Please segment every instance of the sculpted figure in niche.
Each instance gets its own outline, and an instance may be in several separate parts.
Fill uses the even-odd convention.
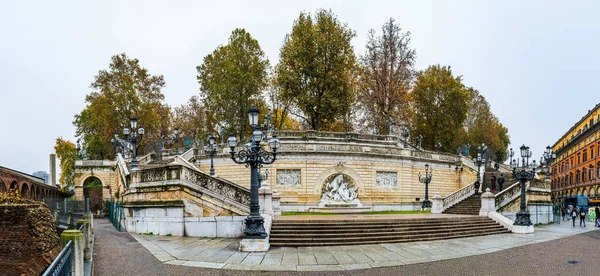
[[[359,203],[357,193],[356,194],[357,187],[353,187],[353,183],[348,183],[350,182],[344,180],[344,174],[339,174],[335,176],[331,182],[326,183],[325,187],[324,192],[321,199],[321,203],[328,204],[333,203]]]

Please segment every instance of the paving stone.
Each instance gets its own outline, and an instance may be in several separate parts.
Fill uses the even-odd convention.
[[[373,267],[367,263],[360,263],[358,264],[341,264],[338,266],[342,268],[345,270],[351,270],[368,269]]]
[[[349,256],[348,253],[341,251],[339,252],[332,252],[333,257],[335,258],[338,264],[356,264],[356,261]]]
[[[225,264],[221,263],[200,262],[193,261],[187,261],[182,264],[184,266],[200,267],[207,268],[221,268],[225,266]]]
[[[339,266],[340,265],[299,265],[296,267],[298,272],[299,271],[340,271],[345,270],[344,268]]]
[[[263,255],[256,255],[252,253],[250,253],[241,263],[241,265],[251,265],[249,266],[257,265],[261,263],[264,257]]]
[[[374,261],[362,252],[358,251],[360,252],[347,252],[350,257],[356,262],[354,263],[367,263],[374,262]]]
[[[283,254],[267,254],[263,259],[263,260],[261,263],[261,265],[266,265],[268,266],[281,265],[282,263]]]
[[[225,259],[225,263],[230,264],[239,264],[246,258],[249,253],[250,252],[236,252],[230,256],[226,261]]]
[[[337,265],[338,263],[334,257],[330,252],[326,251],[320,251],[318,252],[314,252],[314,255],[319,265]]]
[[[397,266],[404,265],[405,263],[401,261],[397,260],[393,261],[389,261],[379,262],[370,263],[369,265],[374,268],[379,267]]]
[[[298,256],[298,265],[317,265],[317,262],[315,257],[313,253],[312,252],[308,253],[300,253],[299,251]]]
[[[266,271],[295,271],[297,270],[297,266],[295,265],[281,265],[283,264],[275,265],[261,264],[256,266],[255,267],[254,265],[253,270]]]

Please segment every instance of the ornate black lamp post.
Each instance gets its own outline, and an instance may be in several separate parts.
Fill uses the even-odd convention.
[[[487,150],[487,147],[483,142],[481,146],[478,146],[478,150],[477,157],[473,160],[477,165],[478,168],[477,173],[477,181],[480,182],[481,180],[480,172],[480,168],[481,166],[486,164],[487,161],[485,157],[485,154]]]
[[[263,150],[260,143],[263,137],[262,132],[257,128],[259,109],[252,107],[248,111],[250,124],[253,130],[249,145],[246,149],[242,149],[235,153],[235,148],[238,143],[237,139],[231,134],[227,141],[230,148],[231,159],[238,164],[245,164],[251,168],[250,214],[245,220],[244,238],[252,238],[263,239],[268,237],[264,227],[264,221],[259,212],[259,200],[258,193],[260,176],[258,171],[260,166],[267,164],[272,164],[276,159],[276,152],[279,145],[279,141],[275,136],[269,141],[269,145],[272,151]]]
[[[523,160],[523,166],[519,169],[517,162],[513,166],[513,176],[521,182],[520,210],[517,214],[515,219],[514,225],[524,226],[528,226],[532,225],[529,212],[526,209],[526,182],[534,178],[535,176],[535,159],[533,162],[531,171],[527,171],[529,164],[529,159],[532,155],[532,151],[529,151],[529,147],[522,145],[520,148],[521,156]]]
[[[205,155],[209,156],[211,160],[210,175],[213,176],[215,175],[214,168],[214,157],[217,152],[217,147],[215,139],[213,135],[209,134],[208,137],[208,145],[204,145],[204,151]]]
[[[179,128],[175,128],[174,130],[173,137],[176,149],[175,147],[175,155],[178,155],[179,154],[178,149],[178,143],[179,139],[178,141],[179,135]]]
[[[270,107],[268,110],[268,114],[265,115],[264,118],[262,126],[263,137],[263,141],[266,142],[270,139],[271,139],[271,136],[274,129],[274,127],[271,123],[271,121],[273,118]]]
[[[132,170],[137,170],[138,168],[136,143],[142,139],[144,134],[144,128],[138,128],[137,125],[137,120],[136,118],[132,118],[130,119],[131,125],[131,129],[130,129],[126,127],[124,128],[123,133],[126,137],[127,141],[129,141],[132,145],[132,160],[131,164]]]
[[[425,164],[426,171],[424,177],[422,177],[421,173],[418,174],[420,182],[425,184],[425,199],[422,204],[423,209],[432,207],[431,203],[428,198],[428,186],[431,181],[432,177],[432,172],[429,171],[429,165]]]
[[[392,134],[393,127],[394,125],[394,121],[392,117],[392,115],[389,115],[388,119],[387,119],[386,123],[388,127],[388,135],[391,136]]]
[[[409,128],[405,125],[402,130],[402,135],[404,139],[404,148],[408,148],[408,141],[407,143],[410,133]]]
[[[552,152],[552,148],[549,146],[547,146],[542,158],[540,164],[544,164],[545,162],[546,168],[546,174],[545,179],[548,180],[550,179],[550,168],[551,162],[553,162],[556,157],[556,154]]]

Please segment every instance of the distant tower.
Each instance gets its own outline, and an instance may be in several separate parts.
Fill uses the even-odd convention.
[[[34,176],[44,179],[44,183],[47,184],[49,184],[49,173],[45,171],[38,171],[31,174]]]

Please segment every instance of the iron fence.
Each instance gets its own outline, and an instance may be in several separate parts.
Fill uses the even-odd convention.
[[[109,219],[117,231],[121,231],[121,226],[124,221],[123,204],[122,202],[109,202]]]
[[[64,248],[61,251],[57,257],[50,265],[42,275],[43,276],[68,276],[72,275],[73,248],[73,241],[68,241]]]

